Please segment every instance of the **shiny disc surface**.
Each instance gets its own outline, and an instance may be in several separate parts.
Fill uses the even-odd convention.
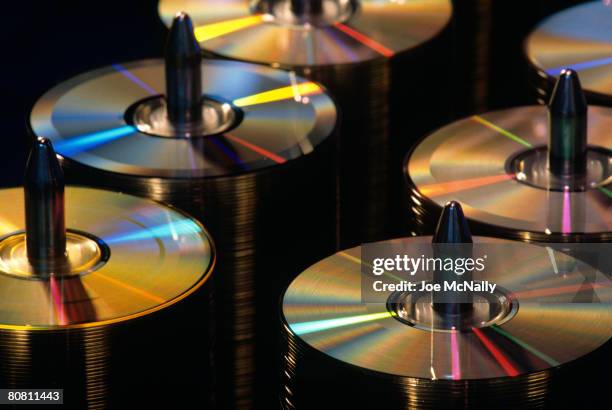
[[[220,135],[194,138],[164,138],[145,134],[126,121],[126,113],[130,107],[142,100],[165,93],[164,67],[162,60],[148,60],[103,68],[80,75],[50,90],[36,103],[31,115],[31,125],[34,133],[51,139],[58,154],[81,164],[106,171],[145,177],[175,178],[208,177],[248,172],[287,162],[311,152],[331,134],[336,124],[336,110],[332,101],[318,85],[284,71],[243,63],[213,60],[205,61],[202,66],[203,88],[204,95],[226,102],[242,112],[243,118],[234,128]]]
[[[575,233],[602,233],[612,231],[612,181],[608,178],[596,187],[583,192],[561,192],[537,188],[520,182],[507,170],[508,162],[517,155],[534,147],[546,147],[548,138],[547,111],[545,107],[532,106],[504,110],[466,118],[442,128],[426,138],[416,147],[407,162],[406,170],[417,191],[411,193],[419,198],[427,198],[440,206],[451,200],[460,201],[468,218],[500,228],[529,232],[570,234]],[[612,109],[590,106],[589,110],[588,137],[589,145],[609,150],[612,146]]]
[[[313,348],[342,362],[389,375],[435,380],[440,379],[462,380],[495,378],[520,375],[549,369],[579,358],[595,350],[612,336],[612,289],[601,273],[597,274],[603,285],[595,290],[600,303],[572,303],[584,280],[583,274],[575,271],[568,276],[555,275],[546,248],[532,245],[525,245],[519,249],[513,246],[507,260],[516,262],[516,268],[509,272],[504,269],[496,270],[494,265],[488,265],[488,280],[509,291],[526,286],[530,291],[514,293],[519,309],[511,319],[501,324],[472,331],[433,331],[410,326],[391,316],[384,303],[363,303],[361,299],[360,248],[353,248],[336,254],[310,267],[292,282],[283,298],[283,314],[290,331]],[[431,243],[431,237],[417,237],[387,241],[390,245],[399,241],[415,244]],[[537,295],[556,294],[555,301],[547,302]],[[555,253],[556,261],[572,260],[563,254]],[[475,238],[475,242],[492,242],[492,238]],[[502,349],[498,343],[504,341]]]
[[[612,29],[612,5],[608,2],[599,0],[575,6],[554,15],[543,21],[529,36],[526,43],[526,50],[529,60],[548,76],[556,77],[563,68],[572,68],[579,72],[581,82],[583,87],[586,91],[606,96],[612,98]]]
[[[385,0],[379,1],[367,0],[358,2],[356,9],[346,21],[322,27],[281,24],[271,14],[256,14],[245,0],[221,1],[217,0],[160,0],[159,13],[165,24],[169,26],[177,11],[187,12],[194,21],[196,36],[204,49],[226,57],[247,61],[273,63],[294,66],[313,66],[357,63],[380,58],[387,58],[425,43],[436,35],[449,23],[452,9],[450,0],[407,0],[397,1]]]
[[[202,226],[183,214],[154,202],[128,195],[85,188],[66,188],[66,224],[68,229],[87,233],[108,247],[110,255],[103,265],[92,271],[66,277],[55,277],[40,279],[17,277],[0,270],[0,329],[25,330],[45,330],[97,326],[126,320],[145,315],[181,300],[207,281],[214,265],[212,244]],[[5,237],[24,230],[23,189],[7,189],[0,192],[0,236]]]

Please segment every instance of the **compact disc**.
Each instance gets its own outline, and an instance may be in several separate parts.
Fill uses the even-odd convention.
[[[284,71],[237,62],[209,60],[202,63],[203,92],[206,98],[212,99],[235,114],[228,130],[211,136],[188,138],[168,138],[150,134],[145,126],[133,122],[132,114],[134,105],[165,93],[163,60],[147,60],[103,68],[80,75],[48,91],[35,105],[31,114],[31,126],[34,133],[51,139],[58,155],[84,165],[105,171],[134,176],[168,178],[187,178],[210,177],[255,171],[287,162],[310,153],[332,133],[336,125],[336,110],[332,101],[319,85]]]
[[[53,275],[47,278],[37,278],[22,267],[27,264],[23,231],[24,214],[22,189],[8,189],[0,191],[0,287],[2,294],[0,301],[0,329],[30,331],[98,327],[147,315],[178,302],[203,285],[212,273],[214,262],[213,246],[204,228],[192,219],[177,211],[149,200],[108,191],[70,187],[65,190],[66,202],[67,252],[71,267],[67,275]]]
[[[448,201],[455,200],[460,202],[467,217],[472,221],[488,225],[497,233],[508,233],[525,240],[534,239],[534,233],[544,240],[550,235],[584,235],[586,239],[598,239],[612,231],[612,180],[610,173],[612,162],[610,151],[612,144],[612,109],[589,106],[588,131],[588,142],[590,147],[607,156],[607,162],[602,162],[604,178],[583,191],[551,190],[524,183],[522,174],[511,169],[511,164],[519,155],[535,148],[543,149],[547,146],[548,134],[547,108],[532,106],[498,111],[470,117],[453,123],[438,130],[421,141],[407,159],[405,169],[412,186],[409,193],[417,204],[431,203],[440,208]]]
[[[398,53],[415,48],[433,38],[442,31],[450,21],[452,6],[450,0],[409,0],[405,1],[341,0],[322,0],[322,10],[309,18],[297,17],[291,9],[290,1],[278,1],[260,0],[256,2],[207,0],[162,0],[159,4],[159,14],[168,27],[177,12],[183,11],[189,14],[194,22],[196,36],[203,49],[225,57],[246,61],[275,63],[287,66],[319,66],[357,63],[382,58],[388,58]]]
[[[161,0],[158,8],[162,21],[169,26],[176,13],[181,11],[190,15],[194,23],[194,31],[204,55],[262,64],[294,71],[300,75],[323,84],[334,98],[344,120],[339,130],[334,164],[337,183],[337,242],[342,248],[395,235],[400,212],[400,192],[392,188],[400,182],[401,156],[419,136],[441,124],[450,111],[449,100],[439,96],[449,94],[444,82],[450,54],[450,24],[453,7],[451,0],[319,0],[315,1],[259,0],[248,2],[237,0]],[[423,105],[431,108],[426,112],[418,111]]]
[[[543,247],[515,242],[509,247],[504,259],[490,257],[487,266],[487,280],[497,284],[516,305],[511,316],[497,323],[458,330],[427,329],[400,321],[386,303],[366,303],[362,302],[361,248],[357,247],[333,255],[308,268],[293,281],[284,295],[282,309],[287,331],[302,343],[340,363],[376,372],[372,377],[384,384],[401,383],[379,378],[383,375],[426,380],[414,398],[421,406],[429,400],[451,400],[450,396],[435,397],[426,386],[435,380],[456,398],[461,394],[443,381],[451,380],[492,380],[491,388],[503,390],[501,378],[517,381],[514,377],[541,372],[558,367],[587,355],[606,343],[612,335],[612,288],[607,278],[599,271],[591,272],[591,287],[582,286],[586,267],[577,268],[566,275],[556,274],[551,263],[553,257],[559,264],[573,261],[570,256]],[[431,243],[431,237],[414,237],[383,242],[389,246],[400,245],[402,249],[414,245]],[[578,294],[591,291],[593,303],[575,303]],[[474,236],[474,244],[494,242],[500,244],[513,242]],[[461,384],[465,394],[469,385]],[[414,380],[415,389],[421,385]]]
[[[608,1],[599,0],[580,4],[560,12],[544,20],[537,27],[528,37],[526,43],[526,51],[529,61],[539,70],[539,75],[545,78],[556,78],[563,68],[572,68],[579,73],[582,85],[587,93],[596,94],[599,98],[609,101],[612,97],[612,29],[612,4]]]

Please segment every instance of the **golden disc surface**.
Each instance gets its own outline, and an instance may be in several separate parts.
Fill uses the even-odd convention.
[[[262,10],[257,4],[266,2],[249,2],[242,0],[221,1],[217,0],[160,0],[159,13],[164,23],[169,26],[177,12],[182,11],[190,15],[194,23],[196,36],[202,48],[226,57],[246,61],[295,66],[313,66],[356,63],[382,58],[388,58],[398,53],[417,47],[436,36],[449,23],[452,12],[452,6],[449,0],[392,0],[339,1],[333,2],[340,8],[351,8],[323,26],[296,24],[288,24],[282,21],[270,10]]]
[[[0,253],[0,329],[29,330],[44,330],[105,325],[145,315],[175,303],[193,292],[208,280],[214,265],[213,246],[204,228],[186,215],[155,202],[128,195],[95,189],[68,187],[65,192],[66,204],[66,225],[70,232],[84,232],[90,240],[79,242],[68,238],[68,260],[79,260],[86,264],[68,275],[52,275],[47,278],[37,278],[28,272],[20,276],[10,270],[24,265],[25,252],[18,251],[23,245],[15,246],[16,252]],[[23,189],[6,189],[0,191],[0,237],[18,242],[24,226]],[[90,266],[86,263],[89,258],[96,259],[96,264]],[[100,264],[100,252],[108,254]]]

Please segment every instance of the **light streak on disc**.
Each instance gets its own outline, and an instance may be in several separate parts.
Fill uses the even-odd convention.
[[[480,116],[473,116],[472,118],[476,121],[484,125],[517,142],[529,148],[533,148],[532,144],[526,141],[525,140],[509,131],[502,128],[485,119]]]
[[[376,41],[362,34],[346,25],[341,23],[338,23],[334,26],[341,31],[385,57],[389,58],[393,56],[395,52]]]
[[[546,71],[549,75],[557,76],[565,69],[570,68],[576,71],[580,71],[612,64],[612,56],[607,58],[597,59],[595,60],[585,61],[578,63],[574,63],[567,66],[559,67],[548,69]]]
[[[508,376],[516,376],[520,373],[518,371],[510,361],[497,346],[496,347],[493,343],[480,329],[473,327],[472,330],[474,333],[499,364],[504,370]]]
[[[558,366],[562,363],[541,352],[517,338],[511,335],[507,332],[501,329],[497,326],[492,326],[492,329],[517,344],[546,362],[552,366]]]
[[[84,151],[87,151],[99,146],[129,135],[137,131],[137,129],[130,125],[126,125],[115,128],[81,135],[71,136],[68,139],[59,141],[54,145],[56,151],[60,153],[64,156],[71,156]]]
[[[164,299],[158,296],[133,286],[114,278],[112,278],[100,273],[95,273],[96,276],[105,280],[123,289],[128,291],[133,294],[149,299],[154,302],[159,303],[163,303]]]
[[[393,315],[389,312],[383,312],[381,313],[362,315],[326,320],[292,324],[291,328],[296,334],[300,335],[328,330],[351,325],[356,324],[374,321],[387,318]]]
[[[252,143],[228,133],[226,133],[225,136],[228,139],[237,142],[237,143],[246,147],[253,151],[258,153],[265,157],[270,159],[278,164],[286,163],[286,159]]]
[[[266,91],[253,95],[240,98],[233,101],[233,104],[238,107],[243,107],[274,102],[287,99],[292,99],[297,102],[301,102],[301,96],[319,93],[322,91],[318,84],[311,82],[306,82]]]
[[[139,86],[149,94],[152,95],[158,95],[162,93],[155,89],[138,77],[128,70],[121,64],[113,64],[112,67],[114,68],[124,76],[135,84]]]
[[[421,194],[431,197],[442,194],[447,194],[450,192],[457,192],[477,188],[488,185],[510,180],[513,178],[511,175],[505,174],[492,176],[475,178],[470,179],[453,181],[444,183],[428,185],[421,187],[420,190]]]
[[[240,18],[203,25],[194,28],[194,32],[197,40],[201,42],[207,41],[227,34],[253,26],[264,22],[264,15],[255,15],[252,16]]]
[[[553,249],[549,247],[545,247],[546,250],[549,256],[554,273],[557,274],[559,273],[558,265],[557,264]]]
[[[459,351],[457,333],[456,331],[452,331],[450,336],[451,340],[451,347],[452,379],[454,380],[460,380],[461,378],[460,354]]]
[[[563,194],[562,217],[562,233],[572,233],[571,212],[571,204],[569,188],[565,187]]]

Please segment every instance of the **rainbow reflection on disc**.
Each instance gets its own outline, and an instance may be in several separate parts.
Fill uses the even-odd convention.
[[[204,228],[198,223],[180,212],[149,200],[103,190],[68,187],[66,191],[66,224],[73,237],[84,236],[95,239],[95,243],[85,242],[69,244],[67,249],[70,261],[82,258],[84,254],[96,256],[84,248],[99,245],[107,253],[102,261],[88,270],[81,270],[76,274],[39,279],[23,276],[14,268],[20,266],[19,259],[28,257],[19,253],[20,246],[14,247],[15,253],[0,256],[0,329],[37,331],[102,326],[146,315],[178,302],[202,286],[212,273],[214,262],[213,246]],[[22,189],[7,189],[0,191],[0,245],[22,234],[24,214]]]
[[[84,165],[105,171],[142,177],[185,178],[211,177],[254,171],[286,162],[309,154],[332,133],[336,125],[336,108],[330,98],[319,85],[284,71],[239,62],[207,60],[202,64],[203,93],[224,103],[241,113],[241,120],[230,130],[217,135],[189,138],[167,138],[150,135],[127,120],[129,108],[142,101],[165,93],[163,60],[147,60],[102,68],[80,75],[51,89],[35,105],[31,114],[31,126],[35,134],[49,138],[53,142],[56,152],[63,157]]]
[[[565,276],[555,274],[546,248],[528,244],[509,246],[505,261],[489,260],[486,279],[511,293],[518,306],[516,313],[506,322],[470,330],[434,330],[411,326],[395,318],[385,303],[364,303],[361,299],[361,247],[340,252],[317,263],[299,275],[288,288],[283,299],[282,312],[288,331],[310,347],[341,362],[387,375],[428,380],[478,380],[522,376],[548,370],[585,356],[603,345],[612,335],[612,287],[606,277],[598,271],[592,283],[596,294],[594,303],[575,303],[575,298],[581,291],[584,275],[579,268]],[[390,247],[401,243],[399,249],[407,249],[411,245],[431,243],[431,237],[415,237],[392,240],[383,243]],[[559,290],[553,302],[543,302],[534,294],[544,293]],[[474,243],[510,243],[514,242],[474,236]],[[572,261],[571,257],[555,251],[555,259],[561,263]],[[528,283],[529,292],[514,292]],[[508,270],[508,263],[516,268]],[[504,264],[504,268],[499,268],[498,263]]]
[[[571,68],[578,71],[583,88],[589,93],[595,94],[606,99],[612,99],[612,29],[612,3],[599,0],[578,5],[562,11],[544,20],[537,27],[529,36],[525,45],[528,58],[533,65],[540,71],[540,75],[546,78],[556,78],[562,69]]]
[[[295,24],[287,20],[285,14],[289,13],[289,2],[277,2],[264,0],[253,2],[238,0],[223,1],[215,0],[160,0],[159,13],[164,23],[169,26],[178,11],[188,12],[194,23],[196,36],[203,49],[219,55],[243,61],[273,63],[288,66],[319,66],[357,63],[382,58],[389,58],[398,53],[418,47],[439,34],[450,21],[452,6],[450,0],[415,0],[397,1],[385,0],[379,1],[371,0],[357,1],[328,0],[323,2],[324,14],[329,17],[321,24]]]
[[[509,172],[509,164],[512,159],[533,148],[547,146],[548,134],[547,108],[539,106],[508,109],[471,117],[455,122],[438,130],[424,139],[408,157],[405,170],[414,187],[409,188],[414,199],[420,203],[429,201],[439,208],[452,199],[461,203],[467,218],[493,227],[495,233],[512,232],[510,236],[528,240],[534,238],[532,233],[543,239],[550,235],[566,235],[583,234],[594,240],[612,231],[612,178],[608,177],[586,191],[568,192],[543,189],[519,182],[520,175]],[[612,109],[590,106],[589,110],[588,141],[590,147],[595,147],[609,153],[612,146]],[[610,159],[607,165],[608,171],[612,165]]]

